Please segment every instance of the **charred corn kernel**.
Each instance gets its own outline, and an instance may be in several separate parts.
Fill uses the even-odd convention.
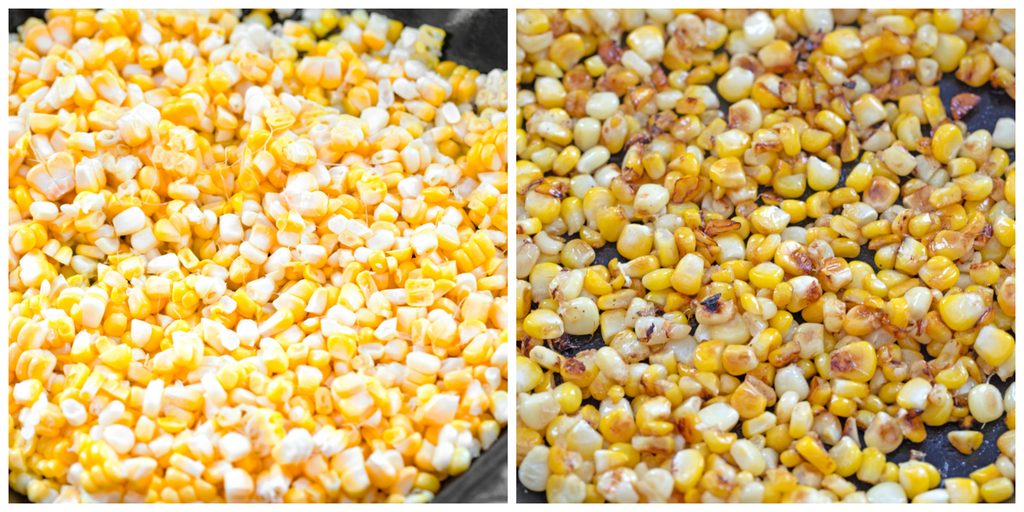
[[[830,355],[830,373],[833,378],[840,378],[852,380],[858,382],[867,382],[875,373],[877,358],[875,349],[870,343],[859,341],[847,345],[837,350]]]
[[[33,501],[269,502],[427,501],[447,477],[468,471],[472,458],[495,443],[508,419],[507,163],[506,72],[481,73],[440,58],[445,32],[426,25],[416,28],[360,10],[344,16],[335,10],[279,11],[277,26],[269,11],[164,11],[55,9],[12,34],[10,138],[11,358],[11,486]],[[566,382],[557,404],[575,412],[583,399],[580,388]],[[568,174],[580,156],[569,151],[558,165]]]

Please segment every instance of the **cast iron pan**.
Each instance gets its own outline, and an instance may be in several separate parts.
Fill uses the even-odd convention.
[[[495,69],[507,70],[507,9],[366,9],[401,21],[407,26],[418,27],[424,23],[442,28],[447,32],[442,59],[448,59],[478,70],[482,73]],[[486,502],[507,502],[507,483],[506,470],[508,435],[504,431],[493,446],[472,462],[470,470],[463,474],[445,481],[433,502],[443,503]],[[31,17],[44,18],[45,9],[11,9],[9,13],[9,33],[14,34],[19,26]],[[26,497],[13,491],[9,491],[9,502],[14,503],[27,503]],[[297,11],[291,18],[298,19],[300,15]]]
[[[966,477],[971,472],[994,462],[1000,453],[995,441],[1007,429],[1003,418],[974,428],[984,433],[983,445],[968,457],[953,449],[946,437],[947,433],[961,429],[956,422],[939,427],[927,427],[928,437],[921,443],[903,442],[897,450],[887,456],[887,460],[898,463],[909,460],[912,451],[922,452],[926,461],[934,465],[944,477]],[[951,73],[946,73],[939,82],[941,98],[948,112],[952,97],[963,92],[972,92],[982,97],[981,101],[964,119],[970,131],[981,129],[993,130],[997,120],[1004,117],[1015,118],[1015,101],[1004,92],[989,85],[979,88],[972,88],[961,82]],[[599,331],[590,336],[569,336],[568,350],[562,352],[566,357],[587,349],[597,349],[605,345]],[[530,491],[516,477],[517,503],[545,503],[546,494]],[[613,259],[624,260],[618,253],[613,243],[596,250],[595,264],[606,265]],[[875,267],[873,259],[874,252],[864,247],[857,259]],[[1004,382],[994,376],[990,382],[1003,392],[1014,378]],[[843,166],[840,187],[844,185],[846,177],[856,162]],[[854,477],[848,478],[863,491],[871,486],[861,482]],[[719,96],[723,112],[727,111],[729,103]],[[611,159],[620,165],[624,153],[619,153]],[[1012,149],[1009,153],[1011,162],[1015,160],[1015,153]],[[811,224],[811,219],[796,225]],[[598,402],[590,401],[597,407]]]

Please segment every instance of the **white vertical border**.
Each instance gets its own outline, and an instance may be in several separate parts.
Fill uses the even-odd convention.
[[[517,328],[516,315],[518,300],[516,296],[516,246],[516,213],[517,208],[515,171],[517,157],[516,146],[517,121],[516,93],[518,86],[516,78],[516,34],[515,7],[509,4],[507,20],[507,92],[508,96],[507,123],[507,159],[508,195],[507,227],[508,295],[509,305],[507,315],[509,353],[507,375],[508,420],[506,425],[507,439],[507,503],[512,504],[516,503],[517,474],[516,453],[516,433],[517,415],[515,406],[517,402],[516,389]]]

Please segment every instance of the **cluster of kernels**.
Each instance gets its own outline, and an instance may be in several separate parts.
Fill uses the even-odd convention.
[[[54,10],[25,24],[12,44],[9,106],[10,448],[11,486],[33,501],[426,501],[495,441],[507,420],[507,216],[506,127],[500,70],[486,76],[439,59],[444,32],[432,27],[410,28],[376,14],[318,11],[271,32],[271,14],[259,10],[242,19],[233,11]],[[485,108],[474,99],[485,92]]]
[[[524,10],[517,13],[517,382],[517,459],[520,482],[554,502],[1000,501],[1013,492],[1014,384],[1003,395],[989,380],[1014,378],[1015,202],[1014,119],[1001,119],[991,130],[968,131],[963,119],[981,98],[965,93],[944,106],[936,85],[943,72],[976,86],[1013,84],[1013,11],[967,10],[905,11],[821,10]],[[925,461],[893,463],[886,457],[905,441],[923,441],[927,427],[959,422],[965,429],[1004,418],[1009,429],[998,460],[979,478],[947,478]],[[978,433],[956,433],[948,438],[959,451],[976,449]],[[599,335],[606,346],[578,352],[577,341]],[[613,244],[619,256],[596,265],[597,250]],[[857,481],[875,486],[858,492]]]

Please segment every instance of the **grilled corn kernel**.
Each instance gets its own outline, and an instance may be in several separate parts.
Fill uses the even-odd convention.
[[[518,152],[520,175],[518,345],[532,356],[560,350],[524,372],[529,419],[544,434],[529,435],[552,453],[543,469],[531,460],[520,480],[538,488],[547,483],[549,501],[684,502],[937,502],[1005,499],[1013,462],[1007,454],[973,477],[975,489],[921,460],[887,461],[885,455],[928,436],[927,426],[998,420],[1015,426],[1014,393],[1001,398],[980,383],[1013,377],[1013,249],[1015,234],[1011,118],[972,132],[964,123],[975,97],[961,94],[946,106],[943,72],[973,87],[986,83],[1012,91],[1012,23],[1001,11],[948,9],[931,11],[753,10],[666,11],[554,9],[520,12]],[[537,338],[536,319],[562,320],[565,332]],[[575,335],[592,335],[601,327],[600,349],[577,351]],[[967,449],[977,442],[974,433],[958,433],[949,440]],[[799,49],[794,40],[824,33],[818,46]],[[580,405],[577,396],[601,403]]]

